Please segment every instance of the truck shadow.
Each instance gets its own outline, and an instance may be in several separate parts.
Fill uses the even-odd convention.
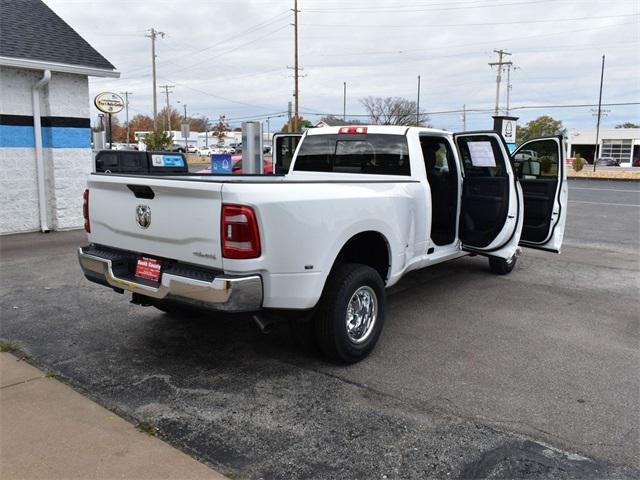
[[[147,352],[152,352],[159,363],[188,362],[213,366],[218,370],[227,366],[237,369],[239,356],[243,362],[273,360],[304,365],[325,361],[312,341],[312,332],[301,329],[294,330],[288,320],[276,321],[270,333],[263,335],[250,315],[228,315],[204,312],[181,315],[163,313],[150,307],[146,330],[139,340],[143,344],[139,347]],[[403,321],[402,315],[395,315],[398,306],[410,304],[418,308],[428,305],[432,307],[442,301],[441,292],[451,288],[463,288],[466,283],[480,282],[490,275],[485,260],[475,258],[450,262],[407,274],[400,282],[388,291],[388,304],[387,323],[399,323]]]

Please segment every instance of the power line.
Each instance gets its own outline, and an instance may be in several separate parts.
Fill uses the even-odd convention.
[[[509,110],[543,109],[561,109],[598,107],[598,104],[567,104],[563,105],[528,105],[513,107]],[[492,108],[464,108],[462,109],[436,111],[426,111],[422,113],[426,115],[457,114],[462,113],[468,114],[473,113],[488,113],[494,111]],[[602,103],[601,107],[624,106],[631,106],[640,105],[640,102],[618,102],[616,103]],[[302,112],[306,115],[319,116],[340,116],[336,113],[305,111],[304,108]],[[367,113],[350,113],[348,117],[368,117],[371,115]]]
[[[595,20],[626,17],[639,16],[640,14],[635,13],[633,14],[627,14],[590,17],[558,18],[550,19],[526,20],[503,22],[458,23],[454,23],[446,24],[442,23],[432,24],[422,24],[418,25],[414,24],[364,24],[360,23],[348,24],[328,24],[320,23],[300,24],[304,26],[321,27],[342,27],[350,29],[355,28],[378,28],[382,29],[395,28],[426,28],[449,27],[491,26],[500,25],[531,24],[545,23],[568,22],[590,20]]]

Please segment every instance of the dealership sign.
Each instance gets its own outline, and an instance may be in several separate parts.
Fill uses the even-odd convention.
[[[96,108],[102,112],[109,114],[115,114],[123,110],[125,104],[123,99],[118,95],[114,93],[108,92],[104,92],[99,94],[95,97],[94,102]]]
[[[501,133],[507,144],[516,144],[516,120],[512,119],[504,118],[502,122],[502,129]]]

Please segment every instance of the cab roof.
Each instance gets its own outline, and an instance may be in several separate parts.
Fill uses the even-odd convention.
[[[422,127],[397,126],[393,125],[359,125],[350,127],[367,127],[367,133],[376,134],[404,135],[409,131],[415,131],[427,133],[449,134],[452,133],[444,130]],[[340,133],[340,129],[345,126],[337,126],[333,127],[318,127],[307,129],[307,135],[338,134]]]

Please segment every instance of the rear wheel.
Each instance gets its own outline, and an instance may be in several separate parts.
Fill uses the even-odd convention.
[[[385,313],[385,302],[384,283],[377,271],[367,266],[358,264],[345,264],[335,268],[328,280],[315,319],[316,340],[321,351],[332,360],[343,363],[354,363],[366,357],[374,347],[383,328]]]
[[[489,263],[490,269],[494,274],[503,275],[509,274],[515,267],[517,262],[517,258],[514,254],[510,259],[506,260],[502,258],[494,257],[489,257]]]

